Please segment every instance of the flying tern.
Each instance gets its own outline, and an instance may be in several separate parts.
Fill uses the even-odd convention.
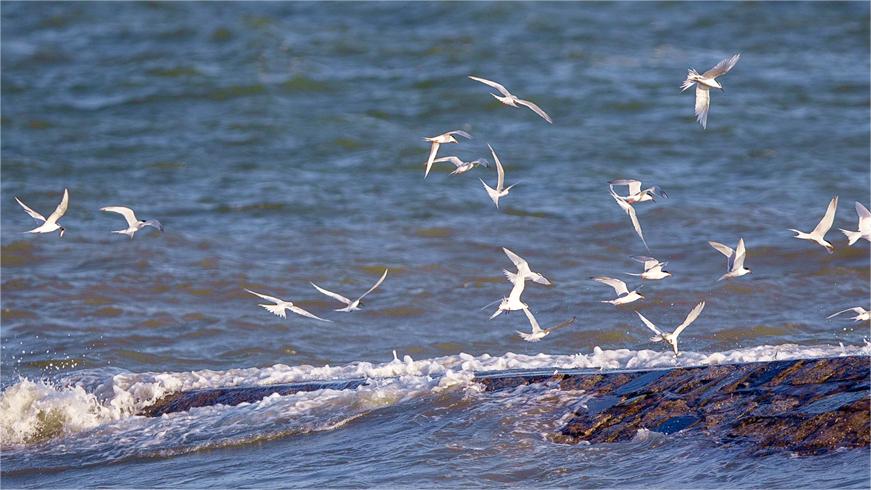
[[[733,68],[740,58],[740,54],[736,54],[731,57],[724,59],[715,66],[701,75],[693,69],[689,69],[686,80],[682,83],[681,88],[682,92],[696,84],[695,113],[698,121],[706,130],[706,126],[710,103],[710,96],[709,91],[711,88],[724,90],[716,78],[727,73]]]
[[[644,272],[642,273],[626,273],[624,274],[640,277],[641,279],[654,280],[660,280],[665,278],[671,276],[671,273],[663,269],[667,264],[667,262],[662,262],[652,257],[640,256],[633,256],[632,259],[643,264]]]
[[[525,280],[514,279],[513,286],[508,297],[505,297],[499,300],[500,303],[496,311],[491,315],[489,319],[492,319],[504,312],[507,312],[529,308],[527,307],[529,306],[522,302],[521,296],[525,288]]]
[[[60,229],[59,238],[63,236],[65,229],[56,222],[64,215],[67,210],[69,202],[69,197],[68,190],[65,188],[62,199],[52,214],[47,218],[32,209],[25,204],[17,197],[14,198],[22,208],[32,217],[38,221],[43,223],[39,226],[25,233],[49,233]]]
[[[708,242],[710,246],[727,257],[727,272],[720,277],[717,281],[739,277],[751,273],[750,269],[744,267],[744,261],[746,257],[746,252],[744,240],[740,238],[735,250],[721,243],[713,241]]]
[[[668,195],[658,186],[654,185],[642,190],[640,181],[632,179],[618,179],[608,182],[611,189],[615,186],[628,186],[628,196],[620,196],[627,203],[632,204],[656,199],[656,194],[667,199]]]
[[[129,227],[123,230],[111,231],[114,233],[127,235],[132,240],[135,232],[147,226],[150,226],[155,228],[162,232],[164,229],[160,222],[156,220],[141,220],[137,219],[132,209],[125,207],[114,206],[110,207],[104,207],[100,209],[101,211],[121,214],[126,220]]]
[[[292,302],[286,301],[246,289],[244,290],[263,299],[274,302],[274,305],[264,304],[258,304],[268,311],[282,318],[286,318],[285,310],[288,310],[299,315],[326,322],[331,322],[331,320],[323,319],[299,307],[295,306]]]
[[[515,332],[524,340],[530,342],[537,342],[553,331],[570,325],[574,323],[576,318],[574,317],[559,324],[553,327],[545,329],[542,329],[530,310],[527,308],[523,309],[523,310],[529,321],[532,329],[532,333],[527,333],[519,331]]]
[[[357,299],[353,301],[339,294],[329,291],[318,286],[312,282],[311,285],[322,293],[339,301],[347,305],[345,308],[337,309],[333,311],[351,312],[360,309],[362,299],[381,285],[388,273],[388,269],[386,267],[384,272],[377,282],[367,291]]]
[[[460,130],[454,130],[432,137],[424,137],[423,139],[431,143],[431,148],[425,169],[425,178],[428,176],[437,154],[440,144],[458,143],[458,142],[453,135],[458,135],[468,139],[473,138],[467,132]]]
[[[480,180],[492,201],[493,201],[497,208],[499,208],[499,199],[508,195],[511,188],[518,184],[513,184],[507,187],[504,187],[504,169],[498,157],[492,147],[488,144],[490,150],[495,162],[497,173],[497,184],[495,189],[489,187],[481,178]]]
[[[850,318],[856,322],[863,321],[867,321],[871,320],[871,311],[868,311],[861,307],[853,307],[838,312],[831,315],[826,318],[830,319],[838,315],[848,312],[853,312],[857,314],[857,316]]]
[[[537,283],[545,285],[551,285],[549,280],[539,273],[532,271],[527,261],[515,253],[508,249],[503,247],[503,251],[517,268],[517,272],[515,273],[504,269],[503,272],[508,279],[513,283],[518,279],[527,280],[531,280]]]
[[[609,286],[614,289],[618,297],[612,300],[605,300],[600,302],[609,303],[616,306],[630,303],[645,297],[634,290],[630,292],[624,282],[618,279],[602,276],[598,276],[591,278],[595,281]]]
[[[624,212],[628,215],[637,234],[641,239],[646,249],[649,250],[643,235],[643,233],[635,211],[634,207],[622,197],[617,195],[611,188],[609,191],[611,195]]]
[[[805,233],[795,229],[788,229],[796,234],[794,238],[809,240],[813,241],[826,248],[828,253],[833,253],[833,245],[824,239],[825,235],[830,229],[833,223],[837,208],[838,202],[838,196],[834,196],[828,206],[825,214],[813,231],[809,233]]]
[[[491,93],[492,96],[504,104],[513,107],[518,107],[518,104],[526,107],[530,109],[548,122],[552,124],[552,120],[549,115],[533,102],[521,99],[512,94],[502,85],[496,82],[489,80],[473,76],[469,76],[469,78],[494,88],[502,94],[501,96]]]
[[[455,156],[448,156],[435,159],[432,163],[449,162],[455,165],[456,169],[449,174],[455,175],[467,172],[478,166],[489,167],[490,163],[487,159],[481,158],[471,161],[466,162]]]
[[[871,212],[860,203],[855,201],[855,208],[859,218],[858,227],[858,231],[853,231],[840,229],[848,239],[848,245],[852,246],[855,242],[861,238],[871,242]]]
[[[679,356],[678,345],[678,337],[685,328],[694,322],[704,308],[706,302],[702,301],[690,311],[683,323],[677,326],[672,333],[664,333],[638,311],[636,313],[648,328],[653,331],[656,335],[649,340],[655,342],[665,341],[672,346],[675,356]]]

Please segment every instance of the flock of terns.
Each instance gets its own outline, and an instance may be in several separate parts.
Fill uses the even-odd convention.
[[[516,332],[523,340],[531,342],[539,341],[553,331],[574,324],[575,317],[549,328],[542,328],[527,305],[521,299],[527,281],[550,286],[550,281],[541,274],[532,270],[527,261],[505,247],[503,251],[515,267],[516,271],[502,270],[512,287],[508,295],[481,309],[500,303],[490,319],[511,311],[522,310],[530,323],[531,332]],[[649,250],[633,205],[669,196],[656,184],[643,189],[640,181],[632,179],[618,179],[609,182],[609,194],[629,217],[632,225],[648,252]],[[734,54],[700,75],[695,69],[689,69],[686,80],[681,84],[681,92],[696,85],[695,114],[702,127],[706,128],[710,102],[710,89],[724,90],[716,78],[729,72],[739,60],[741,54]],[[456,166],[451,175],[463,174],[479,166],[489,167],[490,163],[485,157],[466,162],[456,156],[437,157],[441,145],[459,143],[455,136],[471,140],[472,135],[460,129],[423,139],[431,144],[430,153],[425,165],[425,179],[435,163],[449,163]],[[58,231],[61,238],[66,230],[58,222],[66,212],[69,204],[69,192],[65,188],[61,202],[48,218],[30,208],[16,196],[16,201],[31,217],[40,222],[39,226],[26,232],[40,234]],[[727,270],[718,280],[734,279],[750,273],[750,269],[745,267],[746,249],[743,237],[739,239],[735,249],[721,243],[709,241],[710,246],[727,257]],[[695,321],[705,307],[704,300],[691,310],[683,322],[670,333],[664,332],[639,312],[635,311],[645,326],[655,334],[650,340],[654,342],[667,342],[671,347],[675,356],[679,356],[678,337],[682,331]],[[833,225],[839,197],[834,196],[823,217],[812,231],[807,233],[794,229],[795,238],[813,241],[833,254],[834,246],[824,238]],[[474,76],[468,78],[494,88],[499,94],[491,93],[500,103],[513,107],[525,106],[549,123],[553,123],[551,117],[535,103],[517,97],[497,82]],[[164,231],[158,220],[139,220],[131,208],[118,206],[100,207],[101,211],[120,214],[127,221],[127,228],[111,232],[125,235],[132,239],[136,232],[148,226]],[[330,322],[287,301],[251,290],[244,290],[271,303],[258,305],[281,318],[286,318],[286,311],[320,321]],[[592,280],[611,287],[617,298],[601,301],[617,306],[628,304],[644,298],[638,291],[640,287],[630,291],[624,281],[606,276],[595,276]],[[361,309],[363,299],[382,284],[388,273],[387,268],[371,288],[354,300],[311,283],[317,291],[345,305],[334,311],[349,312]],[[495,189],[480,179],[489,197],[498,209],[500,199],[506,197],[514,184],[506,187],[504,167],[492,146],[488,145],[497,171],[497,179]],[[871,212],[857,201],[855,206],[859,219],[857,231],[841,229],[851,246],[861,238],[871,242]],[[663,268],[668,264],[648,256],[631,257],[643,265],[642,273],[625,273],[645,280],[662,280],[672,275]],[[832,314],[827,319],[850,311],[857,315],[851,318],[856,321],[871,321],[871,312],[861,307],[854,307]],[[627,195],[619,195],[614,187],[627,187]]]

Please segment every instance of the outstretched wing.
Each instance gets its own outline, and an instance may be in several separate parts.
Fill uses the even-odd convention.
[[[838,196],[834,196],[828,206],[826,213],[822,219],[811,233],[812,235],[816,235],[822,238],[831,228],[835,216],[838,203]]]
[[[721,243],[713,241],[708,241],[709,245],[727,257],[727,270],[733,270],[733,265],[734,252],[732,248],[725,245]]]
[[[571,325],[575,323],[576,319],[576,317],[572,317],[572,318],[564,321],[560,323],[555,326],[548,328],[547,330],[551,332]]]
[[[532,332],[535,333],[542,331],[539,324],[531,312],[528,308],[522,308],[529,321],[532,328]]]
[[[626,208],[633,226],[636,232],[642,241],[645,247],[649,252],[649,248],[647,245],[643,235],[642,229],[637,217],[635,209],[632,206],[627,204],[628,208]]]
[[[445,134],[452,135],[458,135],[463,137],[467,139],[472,139],[472,136],[468,133],[462,130],[452,130]]]
[[[151,226],[161,231],[161,232],[164,231],[163,225],[157,220],[153,219],[150,219],[143,222],[143,226]]]
[[[830,319],[838,315],[848,312],[854,312],[858,314],[866,313],[864,309],[860,307],[852,307],[854,308],[849,308],[838,312],[831,315],[826,318]]]
[[[470,79],[474,80],[489,86],[496,89],[505,96],[511,96],[510,92],[502,85],[496,82],[489,80],[473,76],[469,76]]]
[[[322,288],[318,286],[312,282],[309,283],[320,292],[341,302],[349,306],[352,302],[351,300],[337,293],[332,292]]]
[[[733,68],[740,58],[740,53],[732,56],[723,60],[709,70],[701,75],[705,78],[715,78],[719,76],[729,72]]]
[[[631,256],[630,258],[635,261],[643,264],[644,271],[647,271],[659,265],[665,265],[656,259],[652,257],[644,256]]]
[[[709,89],[701,84],[697,84],[696,90],[695,107],[695,115],[697,116],[697,120],[706,130],[706,124],[709,110],[710,98]]]
[[[361,300],[367,295],[373,291],[378,287],[381,285],[381,284],[385,279],[388,273],[388,269],[386,267],[384,272],[378,281],[368,290],[362,295],[358,298],[358,301]]]
[[[521,257],[515,253],[508,249],[503,247],[502,250],[515,266],[520,269],[522,265],[527,264],[526,260]]]
[[[662,336],[663,332],[657,328],[654,324],[644,317],[640,312],[636,311],[636,313],[639,317],[649,329],[653,331],[656,335]]]
[[[17,197],[14,198],[23,209],[32,217],[37,220],[42,222],[46,221],[46,218],[26,205]]]
[[[64,215],[68,208],[69,198],[68,190],[65,188],[63,196],[61,201],[52,214],[47,218],[46,223],[55,223]]]
[[[672,334],[673,338],[677,338],[684,329],[696,320],[696,319],[704,308],[706,302],[702,301],[691,310],[684,321],[677,327]]]
[[[447,156],[445,157],[441,157],[433,160],[433,163],[445,162],[449,162],[455,165],[455,167],[459,167],[465,163],[457,156]]]
[[[598,282],[609,286],[613,288],[617,294],[621,296],[629,293],[625,283],[621,280],[604,276],[598,276],[591,279]]]
[[[735,255],[732,266],[732,270],[737,270],[742,269],[746,255],[745,243],[742,237],[739,241],[735,251]]]
[[[498,157],[495,153],[494,149],[488,143],[488,146],[495,161],[497,172],[497,183],[496,190],[500,191],[503,189],[504,181],[504,169]]]
[[[531,101],[520,99],[516,99],[516,103],[527,107],[544,119],[548,122],[552,124],[552,120],[548,114],[544,111],[537,105]]]
[[[637,180],[633,179],[617,179],[609,182],[610,185],[624,185],[628,186],[628,195],[632,195],[636,194],[640,192],[641,186],[641,182]]]
[[[318,320],[326,322],[332,322],[332,321],[317,316],[299,307],[295,306],[289,306],[288,309],[293,312],[299,315]]]
[[[871,212],[860,203],[855,201],[855,208],[858,215],[859,219],[858,231],[865,233],[871,232]]]
[[[279,303],[283,302],[283,300],[270,296],[255,292],[246,288],[244,290],[263,299],[277,303]]]
[[[138,221],[132,209],[125,207],[115,206],[106,207],[100,208],[101,211],[107,212],[111,212],[119,214],[123,216],[127,222],[129,227],[135,225]]]
[[[430,171],[436,155],[438,151],[440,144],[437,142],[432,142],[431,150],[428,159],[426,163],[425,172],[425,179]]]

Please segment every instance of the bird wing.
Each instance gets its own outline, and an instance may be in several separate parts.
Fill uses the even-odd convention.
[[[736,54],[732,56],[721,61],[711,69],[702,74],[702,77],[707,78],[715,78],[719,76],[729,72],[733,68],[740,58],[740,54]]]
[[[525,264],[527,264],[527,261],[515,253],[508,249],[503,247],[502,249],[503,251],[515,266],[519,269]]]
[[[352,302],[351,300],[337,293],[332,292],[322,288],[318,286],[312,282],[309,283],[320,292],[341,302],[349,306]]]
[[[516,99],[516,103],[527,107],[544,119],[548,122],[552,124],[552,120],[548,114],[544,111],[537,105],[531,101],[520,99]]]
[[[642,230],[635,211],[633,207],[627,203],[627,212],[631,220],[633,226],[636,232],[644,244],[645,248],[649,249],[644,238]]]
[[[713,241],[708,241],[709,245],[727,257],[727,269],[732,270],[732,260],[734,252],[732,248],[725,245],[721,243]]]
[[[270,296],[255,292],[251,290],[247,289],[244,290],[263,299],[277,303],[279,303],[283,302],[283,300]]]
[[[426,164],[425,173],[425,178],[427,177],[433,163],[439,147],[441,145],[437,142],[433,141],[432,144],[430,153]]]
[[[849,308],[838,312],[831,315],[826,318],[829,319],[841,314],[848,312],[854,312],[858,314],[861,314],[865,312],[864,308],[860,307],[852,307],[854,308]]]
[[[609,286],[613,288],[618,295],[618,296],[628,294],[628,290],[625,283],[621,280],[604,276],[593,277],[593,280],[598,282]]]
[[[662,188],[657,185],[654,185],[650,187],[651,190],[662,197],[666,198],[667,200],[668,196],[668,195]]]
[[[816,235],[822,238],[831,228],[836,212],[838,201],[838,196],[835,196],[830,202],[823,218],[811,233],[812,235]]]
[[[706,124],[709,110],[710,98],[709,89],[701,84],[697,84],[696,90],[695,109],[695,113],[697,117],[697,121],[706,129]]]
[[[705,302],[702,301],[691,310],[687,316],[683,323],[676,327],[672,335],[676,339],[685,328],[695,321],[705,306]]]
[[[447,156],[445,157],[441,157],[433,160],[433,163],[445,162],[449,162],[455,165],[455,167],[459,167],[465,163],[457,156]]]
[[[871,232],[871,212],[860,203],[855,201],[855,208],[859,218],[858,231],[865,233]]]
[[[555,330],[563,328],[571,325],[575,323],[576,319],[576,317],[572,317],[572,318],[564,321],[560,323],[555,326],[548,328],[547,331],[551,332]]]
[[[735,255],[731,269],[732,270],[737,270],[742,269],[746,255],[745,243],[742,237],[739,241],[735,251]]]
[[[468,133],[462,130],[454,130],[446,133],[446,134],[450,135],[454,135],[455,134],[463,137],[467,139],[472,139],[472,136]]]
[[[46,218],[26,205],[16,196],[15,199],[24,210],[32,217],[37,220],[45,222]]]
[[[663,332],[657,328],[654,324],[644,317],[640,312],[636,311],[636,313],[646,326],[656,334],[662,337],[663,333]]]
[[[624,185],[629,187],[628,194],[631,195],[639,192],[641,187],[641,182],[637,180],[633,179],[614,179],[616,180],[609,181],[609,185]]]
[[[631,256],[630,258],[635,261],[643,264],[644,271],[647,271],[658,265],[661,265],[662,263],[656,259],[652,257],[644,256]]]
[[[493,157],[495,161],[497,172],[497,183],[496,190],[501,191],[503,187],[504,183],[504,169],[502,166],[501,162],[492,147],[488,143],[488,146],[491,151]]]
[[[68,190],[65,188],[62,200],[51,215],[50,215],[46,221],[48,223],[55,223],[64,215],[68,208],[69,198]]]
[[[470,79],[474,80],[494,88],[505,96],[511,96],[511,93],[502,85],[496,82],[489,80],[473,76],[469,76]]]
[[[384,272],[377,282],[368,290],[362,295],[358,298],[358,301],[361,300],[367,295],[373,291],[378,287],[379,287],[386,277],[388,273],[388,269],[386,267]]]
[[[153,219],[150,219],[143,222],[143,226],[151,226],[161,231],[164,231],[163,225],[157,220]]]
[[[299,315],[318,320],[326,322],[330,322],[332,321],[317,316],[299,307],[295,306],[289,306],[288,309],[293,312]]]
[[[136,225],[138,221],[132,209],[126,207],[114,206],[100,208],[100,210],[106,212],[111,212],[119,214],[123,216],[127,222],[128,226],[132,226]]]
[[[509,282],[514,283],[516,279],[518,274],[512,272],[505,269],[503,269],[503,273],[505,276],[509,281]]]
[[[530,323],[532,328],[532,332],[535,333],[542,331],[539,324],[531,312],[528,308],[523,308],[523,310]]]

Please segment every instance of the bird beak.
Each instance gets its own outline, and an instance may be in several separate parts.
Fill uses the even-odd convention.
[[[62,238],[65,232],[65,230],[66,229],[62,228],[60,230],[59,238]]]
[[[725,93],[725,89],[722,87],[720,87],[721,93]]]

